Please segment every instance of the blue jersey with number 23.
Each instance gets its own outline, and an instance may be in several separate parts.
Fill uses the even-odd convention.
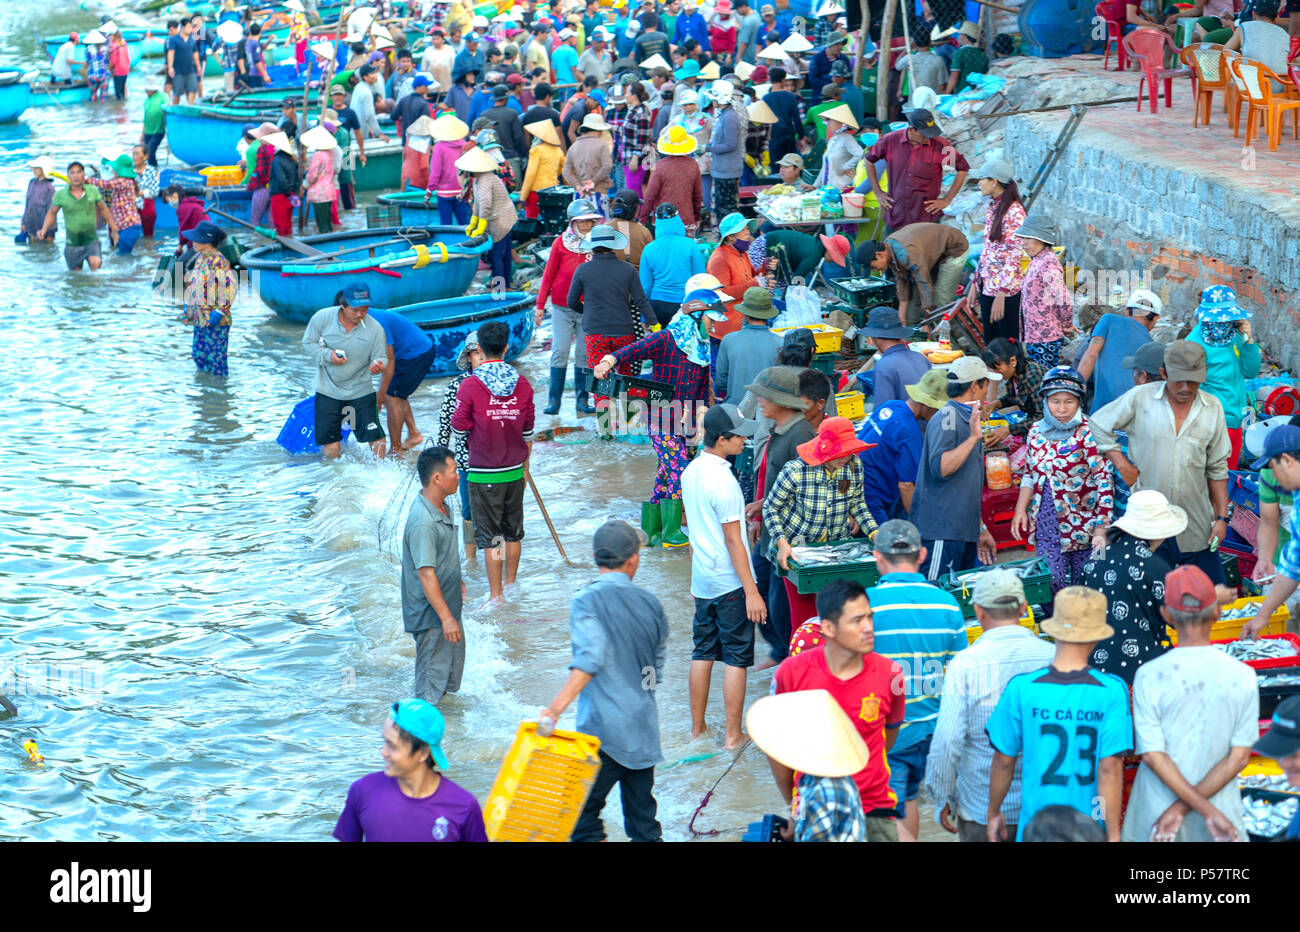
[[[994,749],[1011,757],[1022,755],[1022,805],[1016,838],[1022,837],[1028,822],[1038,810],[1051,805],[1066,805],[1104,823],[1098,788],[1099,764],[1103,757],[1123,755],[1133,748],[1133,729],[1127,687],[1119,677],[1091,668],[1063,673],[1051,667],[1011,678],[987,724],[987,734]]]

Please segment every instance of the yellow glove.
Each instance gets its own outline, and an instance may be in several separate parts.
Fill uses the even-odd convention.
[[[752,170],[757,170],[757,166],[753,157],[753,156],[747,154],[744,158],[745,164]]]
[[[479,219],[476,215],[472,215],[469,222],[464,231],[465,235],[473,237],[474,231]]]
[[[766,172],[770,172],[770,153],[765,150],[762,154],[762,165],[765,171]]]
[[[660,323],[655,323],[649,328],[651,333],[657,332],[662,329]]]
[[[484,218],[478,218],[478,222],[475,231],[474,235],[480,235],[486,233],[487,227],[487,220]]]

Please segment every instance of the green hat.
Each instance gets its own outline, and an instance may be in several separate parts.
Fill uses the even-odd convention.
[[[758,319],[767,320],[777,316],[777,311],[773,305],[771,294],[763,287],[751,287],[745,291],[742,300],[735,309],[745,316]]]
[[[906,392],[910,398],[918,403],[937,410],[944,408],[949,400],[946,391],[948,379],[946,370],[936,367],[926,372],[917,383],[906,386]]]
[[[136,177],[136,175],[131,155],[125,153],[118,156],[109,164],[114,172],[118,177],[132,179]]]
[[[393,703],[390,716],[395,725],[429,746],[433,761],[439,768],[446,769],[450,766],[441,746],[441,742],[445,732],[445,721],[440,711],[426,701],[418,698],[408,698]]]

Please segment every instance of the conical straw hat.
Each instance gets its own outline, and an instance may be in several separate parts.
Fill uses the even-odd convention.
[[[788,52],[793,52],[797,53],[810,51],[814,48],[813,44],[804,36],[797,32],[793,32],[788,38],[781,43],[781,47]]]
[[[797,771],[815,776],[832,777],[851,776],[866,767],[869,759],[868,749],[855,727],[836,700],[824,689],[784,693],[760,699],[751,706],[746,716],[746,728],[751,738],[768,756]]]
[[[859,129],[859,124],[850,107],[846,104],[841,104],[823,112],[819,115],[825,120],[834,120],[855,129]]]
[[[497,167],[496,161],[486,152],[480,148],[475,148],[456,159],[454,164],[457,169],[465,172],[474,173],[494,172]]]
[[[648,70],[652,70],[656,68],[667,68],[671,70],[671,65],[660,55],[656,53],[641,63],[640,68]]]
[[[432,137],[439,141],[452,141],[464,139],[468,135],[469,129],[468,125],[453,114],[448,113],[441,116],[433,121]]]
[[[526,131],[538,138],[544,142],[558,146],[561,144],[558,133],[553,123],[547,119],[543,119],[524,125]]]
[[[774,124],[779,121],[775,114],[767,104],[761,100],[756,100],[747,107],[747,113],[751,122],[762,124]]]
[[[319,150],[336,148],[338,144],[333,134],[322,126],[319,125],[304,133],[300,141],[310,149]]]
[[[267,135],[262,138],[262,144],[268,144],[281,151],[292,156],[297,155],[287,135],[282,131],[278,131]]]

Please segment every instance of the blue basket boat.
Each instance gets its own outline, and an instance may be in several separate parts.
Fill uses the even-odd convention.
[[[127,45],[130,64],[133,69],[144,56],[144,36],[148,30],[140,29],[121,29],[122,35]],[[65,32],[56,35],[46,36],[43,41],[48,56],[52,60],[62,45],[68,40],[69,34]],[[69,64],[75,68],[84,65],[86,60],[84,43],[78,43],[69,59]],[[164,26],[155,31],[166,39],[166,30]],[[90,29],[78,30],[83,37]],[[152,36],[150,41],[153,42],[156,36]],[[109,47],[105,43],[105,51]]]
[[[350,282],[361,281],[369,286],[374,307],[393,308],[464,294],[492,244],[489,237],[471,246],[460,226],[423,228],[395,227],[331,233],[304,238],[300,241],[326,253],[320,257],[305,257],[278,243],[249,250],[240,259],[244,267],[254,273],[254,287],[262,301],[287,320],[305,324],[317,310],[334,304],[334,295]],[[427,247],[432,260],[417,268],[419,247]],[[441,261],[442,245],[448,250],[447,261]],[[335,257],[338,250],[355,250]]]
[[[36,83],[31,84],[31,96],[29,108],[77,105],[88,103],[91,97],[91,91],[88,83],[83,82],[70,84]]]
[[[180,104],[165,106],[168,148],[173,156],[189,166],[222,165],[237,164],[240,158],[237,145],[242,137],[243,126],[247,123],[261,123],[255,110],[216,106]]]
[[[20,80],[24,72],[17,69],[0,69],[0,122],[11,122],[17,120],[30,104],[32,95],[31,85]]]
[[[441,221],[436,198],[431,196],[426,204],[424,190],[407,190],[397,193],[380,195],[376,200],[381,205],[398,207],[399,213],[399,220],[402,225],[438,225]]]
[[[456,297],[391,308],[393,312],[402,314],[432,336],[437,352],[428,374],[430,378],[457,375],[456,360],[468,334],[484,323],[493,320],[500,320],[509,326],[511,334],[505,360],[511,361],[520,355],[530,344],[533,334],[536,297],[523,292],[508,292],[500,295],[488,294]]]

